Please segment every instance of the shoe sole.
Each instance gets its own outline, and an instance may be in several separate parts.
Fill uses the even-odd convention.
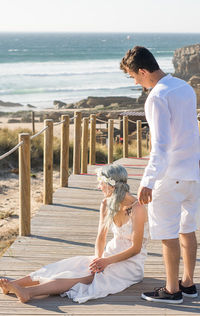
[[[198,297],[198,293],[190,294],[189,294],[182,292],[182,295],[185,297],[194,298]]]
[[[147,296],[143,294],[141,296],[142,299],[153,302],[159,302],[173,304],[179,304],[183,303],[183,299],[175,300],[171,300],[159,299],[155,299]]]

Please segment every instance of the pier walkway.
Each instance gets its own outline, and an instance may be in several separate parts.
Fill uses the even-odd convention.
[[[43,205],[31,221],[31,237],[18,237],[13,244],[0,259],[0,277],[19,278],[44,265],[55,261],[77,255],[92,255],[94,252],[94,245],[98,226],[99,206],[103,194],[97,189],[95,170],[98,166],[88,166],[88,175],[71,175],[69,179],[69,188],[59,188],[53,195],[53,205]],[[39,299],[34,299],[25,304],[19,303],[14,295],[11,294],[7,296],[0,294],[0,314],[5,316],[10,315],[65,315],[72,316],[111,315],[169,315],[173,316],[178,315],[200,315],[200,298],[192,299],[184,299],[184,303],[180,305],[174,305],[158,303],[152,303],[141,300],[140,296],[142,291],[147,291],[164,284],[164,266],[162,258],[161,245],[160,241],[149,241],[148,248],[148,256],[145,266],[145,277],[143,282],[130,287],[123,292],[100,299],[90,301],[84,304],[78,304],[73,302],[67,298],[62,298],[58,296],[52,296]],[[131,188],[131,193],[137,195],[137,189],[147,161],[146,159],[123,158],[114,163],[121,164],[127,169],[129,176],[129,184]],[[198,256],[195,274],[195,279],[198,289],[200,289],[200,248],[198,248]],[[200,245],[200,231],[197,231],[198,245]],[[182,262],[181,267],[182,272]]]

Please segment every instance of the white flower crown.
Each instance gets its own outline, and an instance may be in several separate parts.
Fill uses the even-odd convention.
[[[103,181],[103,182],[108,184],[112,186],[115,186],[116,183],[114,179],[110,178],[107,177],[101,174],[101,169],[97,169],[97,179],[99,182]]]

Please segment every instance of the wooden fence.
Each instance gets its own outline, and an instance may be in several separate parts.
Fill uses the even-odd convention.
[[[80,111],[76,111],[73,118],[71,118],[67,115],[62,115],[60,122],[54,123],[52,119],[46,119],[44,122],[44,128],[40,131],[32,136],[27,133],[23,133],[19,134],[19,144],[7,153],[1,156],[0,159],[3,159],[14,151],[19,148],[19,196],[20,200],[19,221],[19,232],[20,236],[28,236],[31,232],[30,224],[31,218],[31,186],[30,182],[31,159],[30,146],[31,140],[44,132],[44,150],[43,169],[44,173],[43,204],[52,204],[53,194],[53,128],[57,125],[61,125],[61,137],[60,160],[60,187],[68,187],[69,167],[69,132],[70,120],[74,119],[74,131],[73,154],[73,174],[87,174],[88,156],[89,158],[89,164],[94,165],[96,162],[96,123],[98,120],[107,124],[108,128],[108,164],[113,163],[114,133],[114,125],[115,121],[111,119],[104,121],[98,119],[95,114],[90,115],[90,118],[82,118],[82,114]],[[123,158],[128,157],[128,123],[129,121],[133,123],[133,121],[128,120],[128,116],[123,116]],[[142,158],[142,122],[140,121],[135,122],[137,129],[137,157]],[[150,148],[149,141],[149,137],[147,137],[147,147]],[[88,151],[88,141],[89,143],[89,154]]]

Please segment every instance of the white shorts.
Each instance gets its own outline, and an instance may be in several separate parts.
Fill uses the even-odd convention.
[[[198,201],[200,193],[200,184],[195,181],[189,181],[172,179],[165,177],[162,179],[156,181],[155,186],[152,193],[152,202],[148,206],[149,223],[150,235],[152,239],[157,239],[161,240],[168,239],[174,239],[179,237],[179,233],[189,233],[195,231],[197,227],[196,222],[196,215],[198,208]]]

